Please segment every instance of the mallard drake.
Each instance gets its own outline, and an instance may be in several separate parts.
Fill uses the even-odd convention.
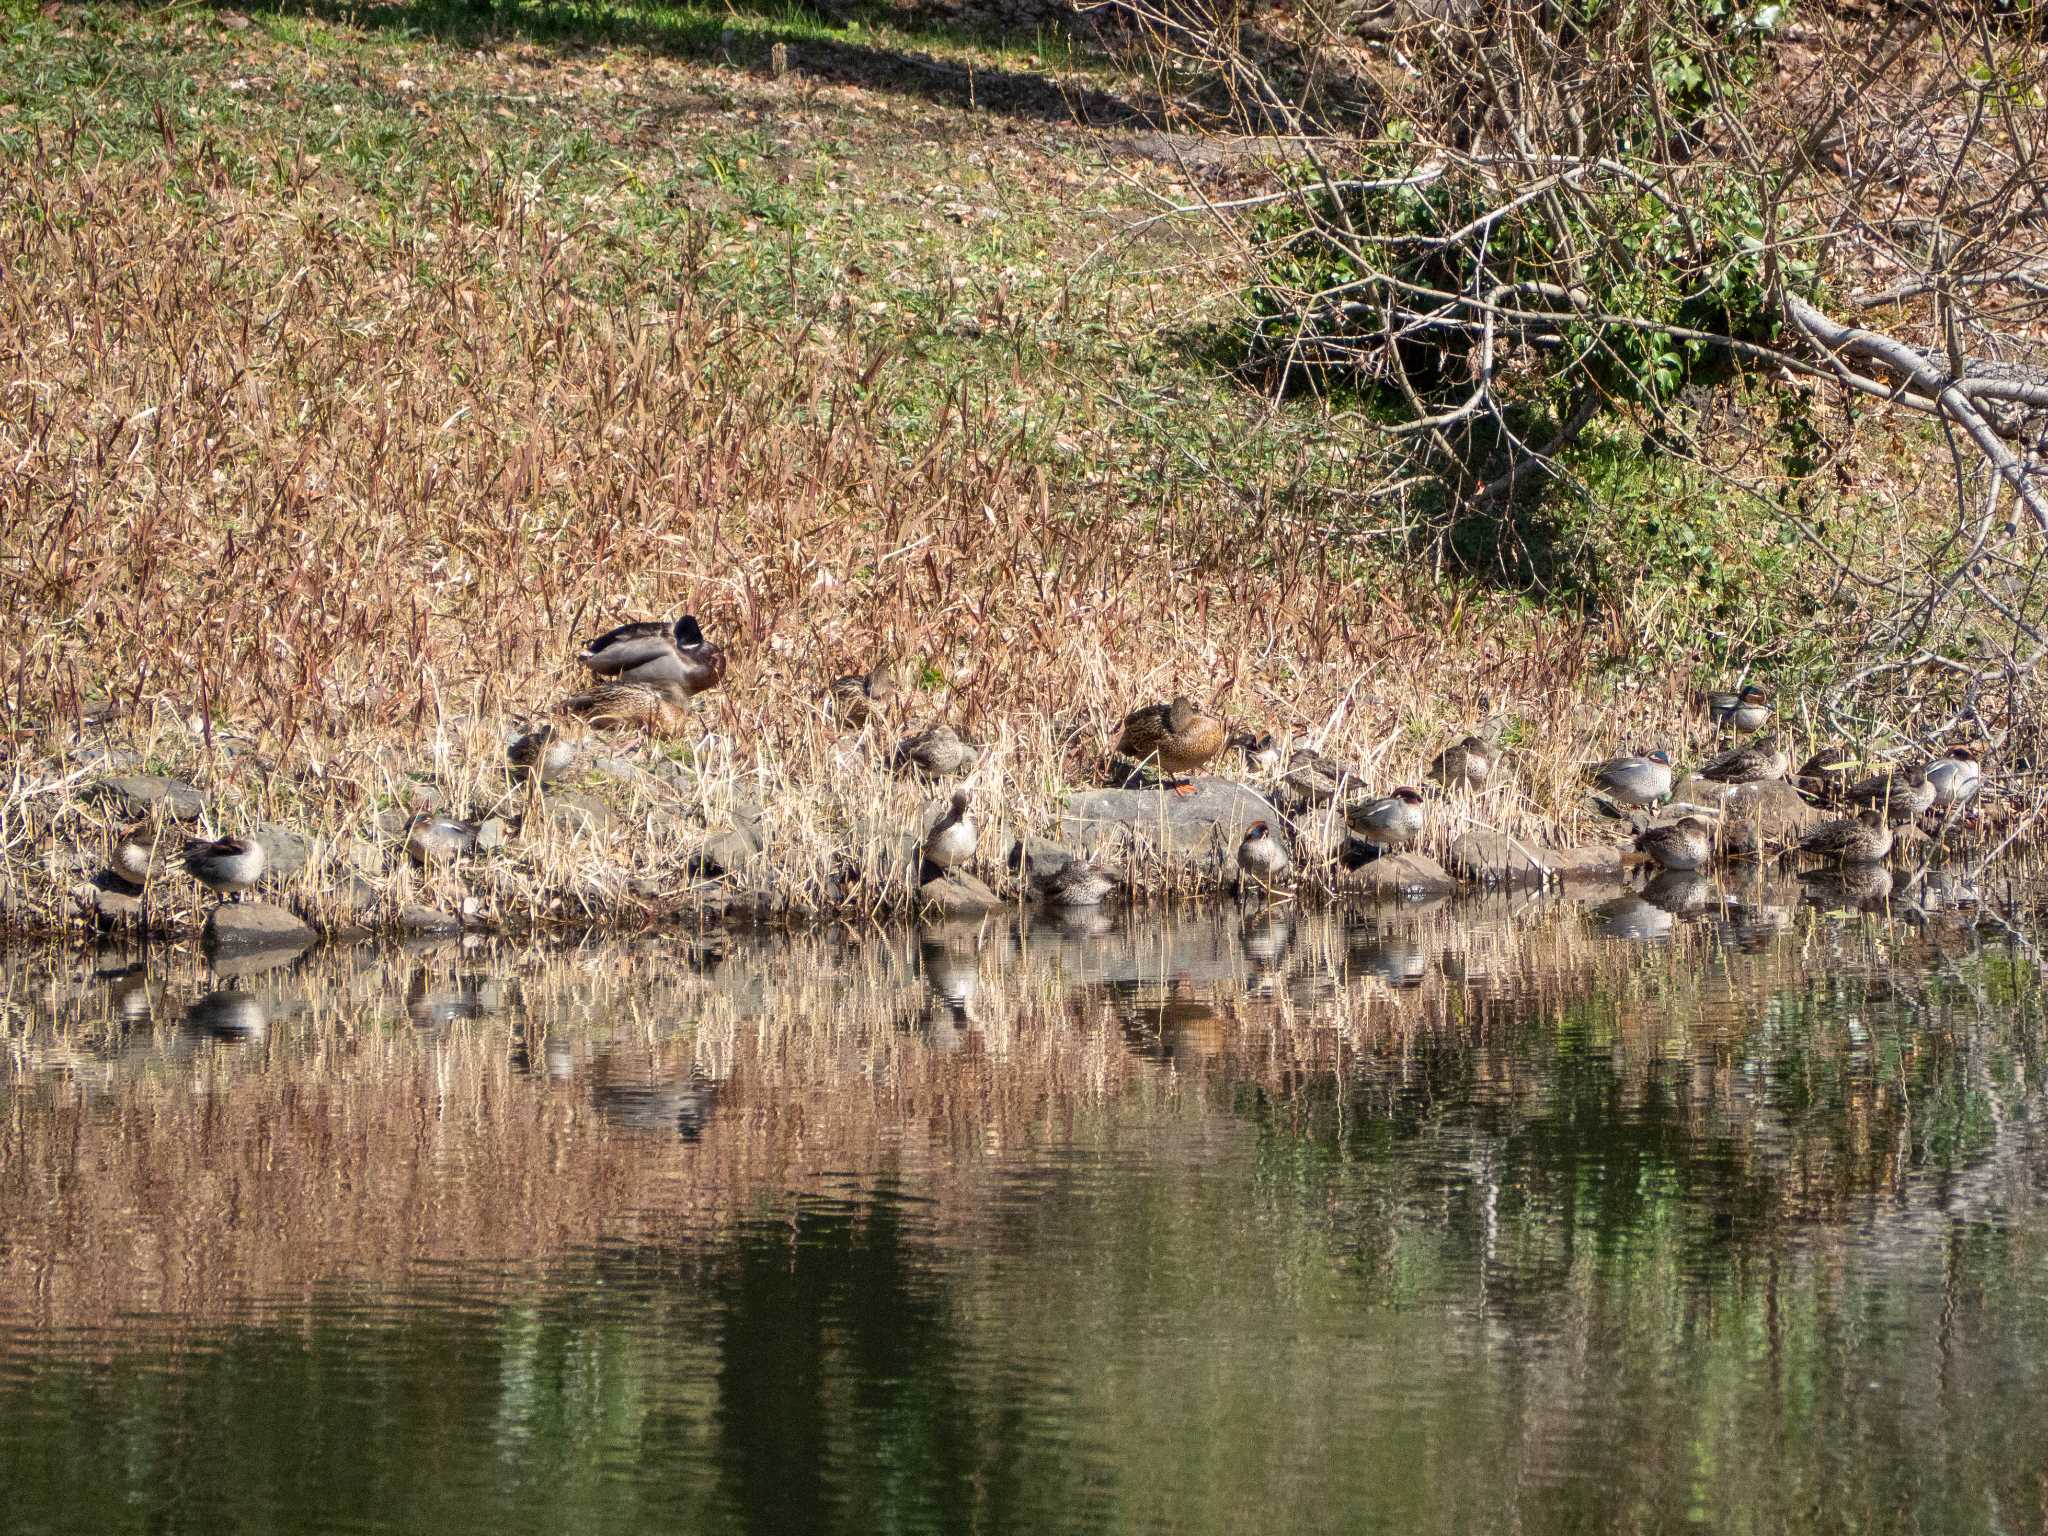
[[[1173,786],[1177,794],[1193,793],[1193,786],[1185,782],[1185,776],[1206,764],[1222,750],[1228,735],[1222,721],[1202,712],[1186,695],[1178,695],[1168,704],[1150,705],[1126,716],[1116,748],[1119,755],[1139,763],[1154,762],[1162,775],[1180,778],[1183,782]]]
[[[1361,781],[1357,771],[1332,759],[1313,749],[1297,749],[1290,757],[1287,771],[1282,782],[1284,789],[1303,806],[1319,806],[1353,799],[1359,790]]]
[[[1424,826],[1423,797],[1420,791],[1412,787],[1402,786],[1394,789],[1387,796],[1349,807],[1346,812],[1347,821],[1352,829],[1378,846],[1397,849],[1409,847],[1420,837]]]
[[[449,865],[474,849],[478,828],[471,823],[432,813],[419,813],[408,824],[406,846],[408,856],[418,868]]]
[[[1236,856],[1239,869],[1257,884],[1269,887],[1282,883],[1290,873],[1292,865],[1291,857],[1284,843],[1275,835],[1267,821],[1259,820],[1248,827],[1239,845]]]
[[[1661,748],[1647,754],[1618,757],[1592,765],[1590,773],[1596,788],[1618,804],[1633,807],[1650,806],[1668,797],[1672,790],[1673,778],[1669,757]]]
[[[598,677],[625,683],[674,683],[685,690],[686,696],[714,688],[724,680],[727,664],[722,647],[705,640],[696,617],[686,614],[670,625],[654,621],[622,625],[590,641],[579,653],[579,661]]]
[[[852,674],[835,678],[828,687],[827,698],[834,714],[848,726],[856,729],[866,724],[873,715],[890,707],[904,690],[897,663],[886,659],[878,663],[865,674]]]
[[[260,881],[267,867],[267,855],[263,845],[253,838],[232,836],[215,840],[191,839],[184,844],[182,859],[185,869],[200,884],[220,895],[237,899]]]
[[[1795,786],[1811,799],[1822,804],[1839,804],[1856,782],[1860,761],[1856,753],[1845,747],[1827,747],[1813,754],[1794,775]]]
[[[1981,767],[1972,748],[1959,746],[1926,764],[1923,771],[1926,780],[1934,789],[1932,809],[1945,811],[1966,806],[1980,793],[1983,777]]]
[[[130,886],[140,887],[147,884],[153,872],[160,867],[166,835],[157,823],[145,818],[125,828],[113,847],[109,861],[112,872]]]
[[[1738,690],[1710,692],[1700,695],[1706,710],[1718,728],[1746,734],[1762,729],[1770,721],[1773,711],[1772,694],[1762,686],[1753,683],[1745,685]]]
[[[973,858],[977,843],[977,831],[969,813],[970,796],[965,788],[954,790],[948,809],[926,834],[922,846],[923,861],[930,869],[945,870],[967,863]]]
[[[614,682],[566,698],[561,709],[600,729],[638,729],[658,738],[680,735],[687,727],[689,690],[683,685],[672,681]]]
[[[1431,779],[1446,789],[1462,786],[1475,790],[1484,787],[1498,760],[1499,752],[1495,744],[1478,735],[1468,735],[1460,741],[1448,746],[1433,759],[1429,771]]]
[[[1061,908],[1086,908],[1100,905],[1116,887],[1115,879],[1099,867],[1083,858],[1073,858],[1043,874],[1027,860],[1027,872],[1033,896],[1051,906]]]
[[[543,724],[518,736],[507,748],[508,766],[515,777],[537,783],[547,783],[566,771],[578,752],[580,743],[551,724]]]
[[[1228,745],[1240,754],[1247,768],[1254,772],[1269,772],[1278,767],[1282,752],[1273,733],[1256,734],[1242,730],[1232,734]]]
[[[1698,770],[1698,776],[1711,782],[1732,785],[1764,782],[1785,777],[1789,764],[1789,755],[1783,743],[1775,738],[1766,738],[1731,748],[1707,760]]]
[[[1844,863],[1875,863],[1884,860],[1892,848],[1894,837],[1885,812],[1877,809],[1866,809],[1854,817],[1831,820],[1813,829],[1799,843],[1800,851],[1832,858]]]
[[[925,779],[946,778],[969,772],[979,760],[979,747],[959,736],[951,725],[942,723],[904,737],[896,746],[892,754],[892,765],[896,771],[909,773]]]
[[[1894,773],[1881,773],[1862,780],[1850,790],[1848,798],[1852,805],[1874,808],[1883,811],[1892,825],[1902,825],[1914,821],[1934,804],[1936,790],[1922,767],[1916,764]]]
[[[1714,830],[1710,823],[1697,816],[1687,815],[1674,822],[1652,827],[1639,834],[1635,841],[1637,851],[1646,854],[1662,869],[1689,872],[1703,869],[1713,857]]]

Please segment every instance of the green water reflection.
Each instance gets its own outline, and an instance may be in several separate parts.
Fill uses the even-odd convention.
[[[784,985],[788,954],[732,952],[678,981],[657,960],[605,986],[528,963],[502,1000],[422,1027],[419,974],[368,971],[256,1047],[108,1033],[48,978],[19,977],[4,1162],[15,1164],[9,1298],[0,1307],[0,1526],[9,1531],[446,1530],[2040,1530],[2048,1527],[2048,1260],[2040,1118],[2041,1006],[2025,955],[1974,933],[1801,911],[1765,938],[1710,921],[1671,944],[1618,946],[1563,909],[1478,934],[1455,914],[1290,922],[1286,944],[1234,918],[1168,941],[1145,929],[1022,938],[996,929],[846,961],[822,995]],[[509,1182],[530,1205],[581,1156],[663,1175],[557,1246],[380,1267],[355,1228],[288,1286],[242,1247],[232,1304],[121,1314],[79,1266],[145,1263],[119,1241],[39,1217],[67,1188],[53,1144],[126,1123],[122,1146],[159,1156],[207,1137],[206,1099],[263,1092],[264,1115],[307,1115],[337,1030],[385,1039],[386,1094],[412,1109],[468,1071],[488,1106],[464,1132],[498,1161],[441,1150],[410,1172],[406,1208]],[[294,1146],[279,1120],[212,1153],[250,1192],[230,1223],[301,1220],[263,1205],[260,1159]],[[325,1155],[352,1180],[378,1178],[377,1152],[323,1126]],[[542,1160],[505,1128],[553,1111],[577,1131]],[[435,960],[431,984],[475,993],[492,960]],[[616,1109],[626,1050],[669,1086]],[[836,1050],[770,1081],[804,1032],[822,1029]],[[808,1139],[818,1156],[766,1177],[760,1161]],[[577,1024],[532,1037],[568,988]],[[36,1042],[52,1029],[72,1053],[60,1071]],[[1034,1085],[1022,1108],[989,1107],[1021,1077]],[[312,973],[273,983],[281,992],[337,985]],[[855,1095],[880,1131],[842,1126]]]

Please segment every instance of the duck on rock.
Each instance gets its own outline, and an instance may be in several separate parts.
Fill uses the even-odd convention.
[[[1163,776],[1180,781],[1171,785],[1177,795],[1193,794],[1195,788],[1185,778],[1222,752],[1228,735],[1222,721],[1202,711],[1187,695],[1178,695],[1168,704],[1149,705],[1126,716],[1116,748],[1119,755],[1140,764],[1153,763]]]

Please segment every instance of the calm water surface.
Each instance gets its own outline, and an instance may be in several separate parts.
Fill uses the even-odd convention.
[[[2042,1129],[2043,990],[2030,944],[1939,904],[1858,911],[1865,892],[1683,883],[1593,906],[1556,900],[1325,916],[1278,910],[775,939],[363,954],[226,979],[185,957],[25,954],[0,965],[0,1530],[664,1530],[2041,1531],[2048,1528],[2048,1152]]]

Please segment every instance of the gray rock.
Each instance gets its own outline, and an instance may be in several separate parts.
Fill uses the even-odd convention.
[[[955,868],[929,878],[918,887],[916,901],[922,909],[937,913],[967,915],[991,911],[1003,905],[1001,899],[985,884],[973,875]]]
[[[197,819],[204,811],[206,799],[198,789],[185,782],[159,775],[128,775],[101,780],[91,791],[94,798],[104,801],[123,815],[134,818],[161,811],[181,820]]]
[[[462,925],[458,917],[423,905],[409,904],[400,908],[396,918],[396,926],[400,934],[413,937],[449,935],[460,932]]]
[[[1124,835],[1149,843],[1164,852],[1186,854],[1234,849],[1248,826],[1258,820],[1282,820],[1268,800],[1240,784],[1217,778],[1194,779],[1195,792],[1184,796],[1162,789],[1111,789],[1080,792],[1069,798],[1060,823],[1060,841],[1090,854]]]
[[[1424,854],[1407,852],[1383,856],[1344,873],[1336,882],[1337,891],[1378,896],[1428,896],[1453,894],[1458,885],[1437,861]]]
[[[615,822],[615,814],[603,801],[579,791],[563,789],[553,791],[540,803],[539,814],[558,826],[571,831],[599,830]]]
[[[141,921],[145,911],[144,902],[139,892],[109,873],[73,887],[73,898],[81,912],[96,919],[104,926],[121,926]]]
[[[743,820],[710,836],[698,851],[696,861],[700,873],[712,878],[729,878],[735,876],[763,852],[765,843],[755,828]]]
[[[204,940],[208,947],[215,950],[280,949],[300,950],[314,943],[315,933],[309,926],[286,908],[268,902],[235,902],[216,905],[205,926]]]
[[[485,819],[479,824],[474,843],[475,850],[479,852],[491,852],[503,846],[507,840],[508,824],[503,818],[493,816]]]
[[[297,873],[305,867],[310,854],[310,844],[303,836],[283,826],[259,821],[251,830],[251,834],[264,848],[268,859],[267,872],[270,877],[286,878]]]
[[[1522,839],[1513,839],[1499,832],[1467,831],[1450,844],[1445,861],[1449,871],[1463,881],[1493,886],[1526,887],[1548,884],[1556,872],[1547,851]]]
[[[1831,814],[1809,805],[1785,779],[1731,787],[1690,777],[1675,787],[1671,802],[1720,808],[1720,853],[1738,857],[1770,852],[1793,846],[1808,830],[1829,819]]]
[[[1574,847],[1542,850],[1543,857],[1558,878],[1567,882],[1591,882],[1619,880],[1625,871],[1622,849],[1614,845],[1591,844]]]

